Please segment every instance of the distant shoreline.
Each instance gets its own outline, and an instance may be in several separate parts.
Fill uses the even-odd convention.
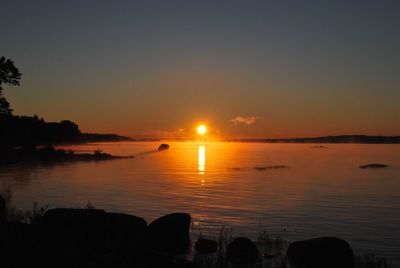
[[[400,144],[400,136],[379,136],[357,135],[339,135],[337,136],[324,136],[318,137],[296,138],[277,138],[243,139],[224,139],[219,141],[226,142],[233,142],[256,143],[278,143],[317,144],[321,143],[322,144]],[[173,141],[197,141],[194,139],[172,138],[143,138],[141,139],[135,138],[130,141],[141,142],[155,142],[164,140]]]

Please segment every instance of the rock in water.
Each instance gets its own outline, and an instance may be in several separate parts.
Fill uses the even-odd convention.
[[[255,244],[249,239],[245,237],[239,237],[235,239],[234,240],[234,241],[227,246],[227,250],[226,254],[228,261],[234,264],[245,265],[247,265],[256,264],[259,258],[259,252]]]
[[[333,268],[354,268],[354,257],[353,252],[349,244],[344,240],[333,237],[320,237],[322,238],[309,239],[311,240],[298,241],[291,243],[287,251],[288,262],[292,267],[305,268],[322,268],[326,267]]]
[[[148,230],[148,236],[151,248],[158,251],[169,254],[176,254],[185,253],[188,249],[190,242],[189,230],[191,222],[191,216],[186,213],[173,213],[168,215],[161,217],[155,220],[149,225]]]
[[[158,147],[158,151],[162,151],[167,150],[169,149],[169,145],[167,144],[162,144]]]
[[[197,253],[206,255],[209,254],[213,253],[217,251],[218,245],[216,241],[214,240],[207,239],[203,238],[199,238],[195,245],[195,250],[196,248]]]
[[[384,164],[372,163],[374,164],[368,164],[359,166],[359,168],[365,169],[368,168],[384,168],[388,166]]]

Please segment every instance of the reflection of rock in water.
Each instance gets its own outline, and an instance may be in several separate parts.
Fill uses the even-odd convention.
[[[375,163],[371,163],[373,164],[368,164],[359,166],[359,168],[365,169],[368,168],[383,168],[388,167],[388,165]]]
[[[158,147],[158,151],[162,151],[167,150],[169,149],[169,145],[167,144],[162,144]]]
[[[289,168],[288,166],[282,165],[273,165],[271,166],[258,166],[254,167],[255,170],[264,171],[262,170],[275,169],[280,169]]]

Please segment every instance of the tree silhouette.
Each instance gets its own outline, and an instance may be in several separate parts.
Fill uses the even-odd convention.
[[[20,84],[19,79],[20,81],[21,75],[21,74],[18,69],[10,59],[6,59],[5,57],[1,57],[0,60],[0,115],[10,115],[12,114],[12,110],[10,107],[10,105],[2,93],[3,88],[2,86],[3,84],[7,84],[15,86],[19,86]]]

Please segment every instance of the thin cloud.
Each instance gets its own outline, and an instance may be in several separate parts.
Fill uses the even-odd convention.
[[[148,130],[141,133],[140,136],[150,137],[159,138],[179,138],[184,136],[185,134],[186,136],[186,130],[182,128],[175,130]]]
[[[259,117],[255,116],[237,116],[229,121],[233,122],[236,125],[240,124],[251,125],[256,123],[257,119],[259,119]]]

